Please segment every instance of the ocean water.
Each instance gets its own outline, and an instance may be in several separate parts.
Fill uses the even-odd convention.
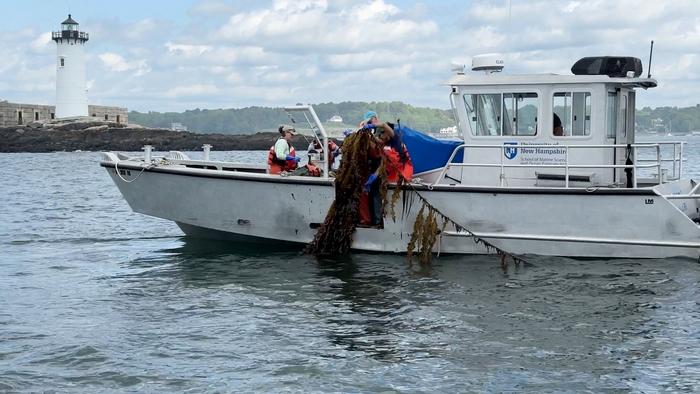
[[[97,152],[37,154],[0,154],[0,392],[602,392],[696,392],[700,386],[700,263],[686,259],[642,260],[586,260],[529,256],[526,263],[503,272],[494,256],[441,256],[429,267],[407,265],[404,256],[359,254],[336,261],[319,261],[292,250],[263,251],[250,245],[189,240],[170,222],[132,213],[98,160]],[[700,178],[700,137],[688,137],[686,174]],[[265,152],[212,152],[214,158],[263,161]]]

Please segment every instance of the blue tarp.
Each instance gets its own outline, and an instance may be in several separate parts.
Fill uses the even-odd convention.
[[[435,138],[401,125],[400,127],[396,126],[398,133],[409,152],[414,168],[416,174],[444,167],[455,148],[463,143],[463,141],[449,140],[443,140]],[[463,150],[460,150],[452,161],[454,163],[463,161]]]

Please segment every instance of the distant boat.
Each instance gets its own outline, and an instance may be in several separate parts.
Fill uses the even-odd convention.
[[[696,131],[698,130],[694,131],[691,131],[690,134],[694,136],[700,136],[700,131]]]

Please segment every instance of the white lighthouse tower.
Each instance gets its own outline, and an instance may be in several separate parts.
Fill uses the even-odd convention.
[[[56,106],[55,113],[57,118],[88,116],[88,106],[86,88],[84,55],[83,48],[89,37],[88,33],[79,31],[79,25],[69,14],[67,19],[61,23],[61,31],[52,33],[52,38],[57,44],[56,100]]]

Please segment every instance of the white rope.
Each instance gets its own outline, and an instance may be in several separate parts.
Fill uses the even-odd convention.
[[[120,173],[118,167],[118,163],[120,162],[115,162],[115,171],[118,177],[123,181],[127,183],[129,183],[133,182],[140,177],[143,172],[147,169],[151,169],[155,166],[154,164],[150,164],[144,165],[147,163],[143,163],[140,171],[136,177],[130,180],[125,179]]]

